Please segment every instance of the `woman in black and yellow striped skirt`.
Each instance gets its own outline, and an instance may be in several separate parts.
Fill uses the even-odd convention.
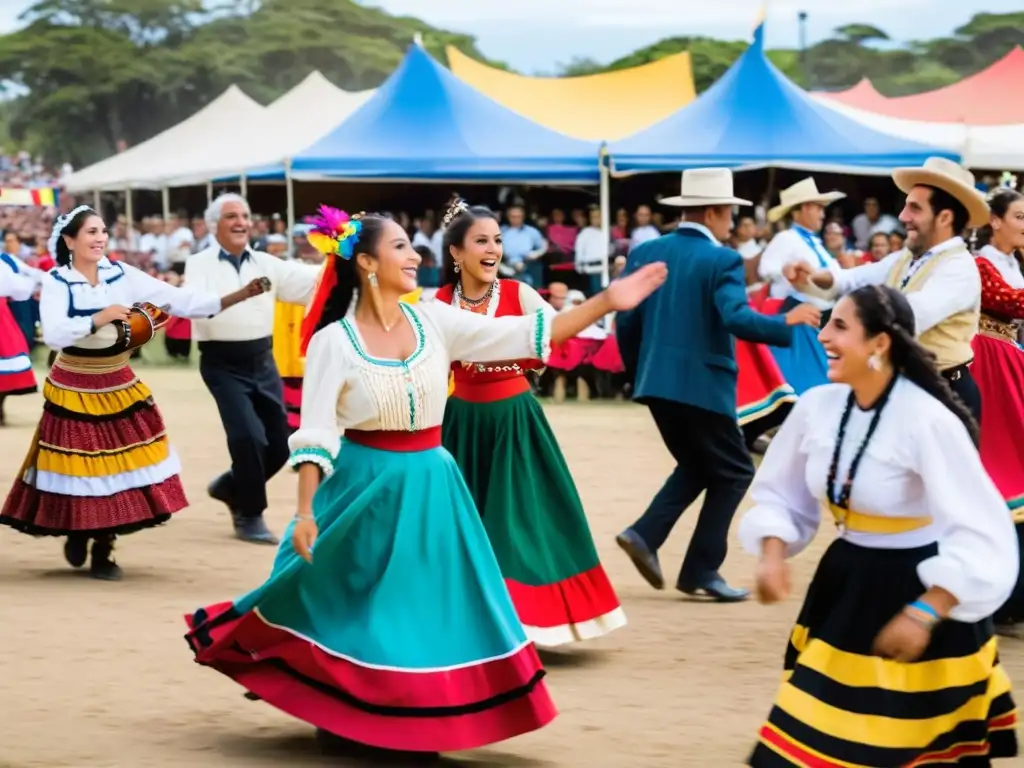
[[[762,602],[775,602],[789,594],[788,558],[802,550],[816,534],[824,500],[840,530],[818,566],[786,650],[784,679],[749,763],[755,767],[888,768],[945,765],[988,766],[992,759],[1017,755],[1016,714],[1008,677],[1000,665],[990,617],[1012,590],[1018,569],[1017,542],[1004,501],[982,467],[977,450],[977,426],[937,372],[928,354],[914,339],[914,314],[905,297],[893,289],[871,286],[854,292],[839,302],[819,338],[828,352],[830,384],[806,391],[772,443],[751,490],[755,504],[742,521],[740,535],[745,547],[761,556],[756,582]]]

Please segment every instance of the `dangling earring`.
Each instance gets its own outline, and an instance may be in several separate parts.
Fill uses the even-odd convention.
[[[869,368],[874,371],[880,371],[882,368],[881,356],[876,352],[871,355],[868,359],[867,363]]]
[[[375,272],[370,272],[367,277],[371,289],[370,293],[370,297],[373,309],[386,333],[391,331],[391,326],[385,320],[383,312],[382,299],[377,278]]]
[[[454,261],[454,272],[457,274],[461,272],[461,267],[460,263],[456,261],[455,263]]]

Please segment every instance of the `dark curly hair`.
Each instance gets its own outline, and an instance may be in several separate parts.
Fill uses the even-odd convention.
[[[461,249],[465,241],[468,231],[475,222],[482,219],[491,219],[498,222],[498,215],[486,206],[467,206],[463,200],[457,198],[447,209],[443,219],[444,225],[443,248],[442,259],[444,275],[443,284],[457,284],[459,275],[454,271],[455,262],[451,252],[452,245]]]
[[[915,320],[913,310],[905,295],[891,287],[874,285],[860,288],[849,294],[867,337],[874,337],[881,333],[887,333],[891,339],[890,360],[895,371],[940,401],[963,423],[975,445],[979,445],[979,434],[978,425],[967,407],[952,390],[947,381],[937,369],[934,355],[923,347],[915,338]]]
[[[337,281],[326,301],[315,332],[345,317],[353,298],[354,293],[359,286],[359,277],[354,254],[363,253],[376,256],[382,235],[389,220],[378,214],[365,214],[361,217],[362,227],[353,257],[349,259],[337,257],[333,260]]]
[[[90,208],[81,211],[77,214],[59,231],[53,256],[58,266],[69,266],[72,261],[72,254],[63,236],[74,238],[77,237],[86,220],[99,214]]]

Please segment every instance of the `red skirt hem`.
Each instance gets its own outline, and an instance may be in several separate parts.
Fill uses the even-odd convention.
[[[501,741],[544,727],[557,713],[543,682],[544,671],[533,645],[527,645],[514,654],[467,667],[421,672],[366,666],[329,653],[308,640],[264,622],[254,611],[240,615],[231,603],[221,603],[185,617],[191,631],[186,636],[198,663],[220,671],[272,706],[342,738],[384,749],[415,752],[445,752],[472,749]]]
[[[110,496],[96,497],[63,495],[39,490],[20,479],[16,480],[0,514],[0,523],[34,536],[65,536],[73,533],[110,534],[122,535],[163,524],[175,513],[187,507],[188,503],[179,476],[174,476],[162,482],[145,488],[127,490]]]
[[[550,585],[531,586],[506,578],[506,584],[520,620],[524,625],[540,628],[552,628],[576,624],[594,620],[604,616],[621,607],[618,597],[601,564],[589,570]]]
[[[38,385],[33,371],[30,369],[25,371],[14,373],[6,373],[0,374],[0,396],[11,396],[34,393],[38,391]]]
[[[589,362],[600,348],[602,341],[591,339],[572,338],[559,345],[552,344],[550,353],[547,363],[548,368],[565,372],[572,371],[581,365]]]

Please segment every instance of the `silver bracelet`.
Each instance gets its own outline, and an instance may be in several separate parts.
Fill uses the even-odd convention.
[[[295,520],[315,521],[315,517],[311,515],[304,515],[297,512],[294,517]]]

